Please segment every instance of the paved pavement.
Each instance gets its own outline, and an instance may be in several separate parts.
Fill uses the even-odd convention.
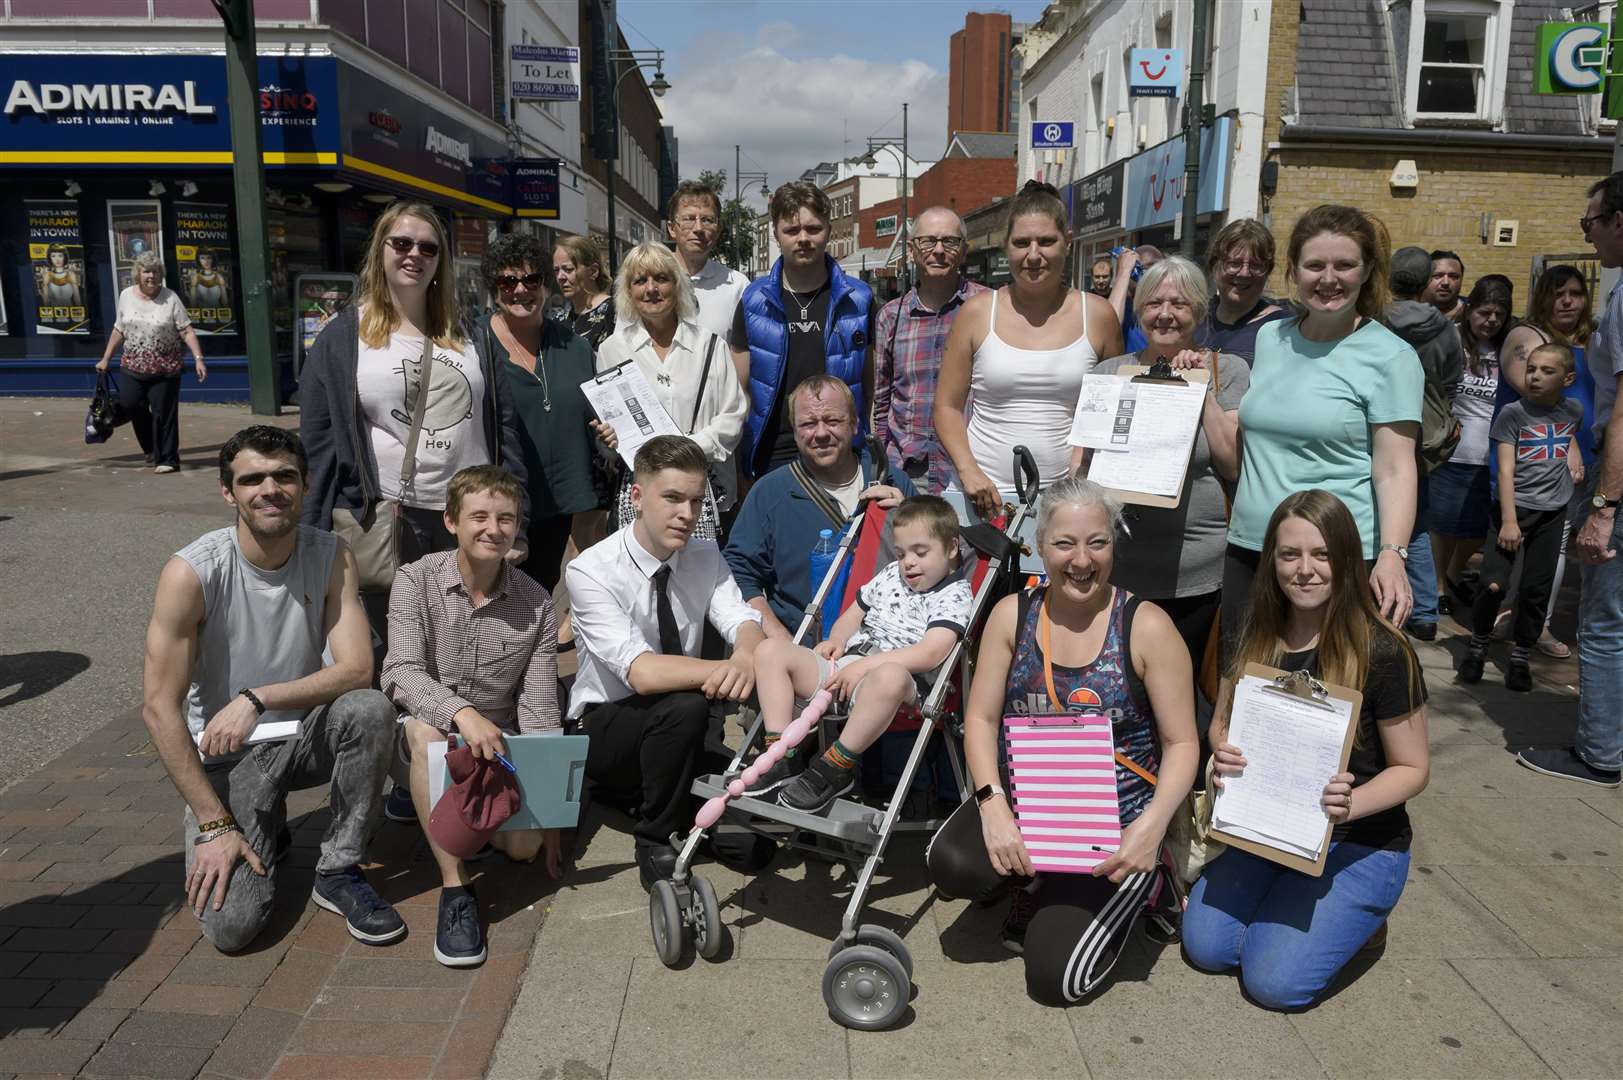
[[[531,867],[483,866],[478,893],[491,927],[492,960],[475,973],[444,970],[429,957],[436,884],[424,844],[412,828],[386,825],[373,846],[373,876],[413,931],[403,944],[376,950],[350,940],[337,919],[306,902],[317,842],[326,822],[319,791],[294,798],[295,845],[274,926],[254,952],[225,959],[206,946],[180,902],[179,805],[133,709],[138,704],[140,636],[157,570],[168,553],[225,519],[210,470],[213,449],[248,416],[227,406],[183,406],[183,458],[199,468],[166,478],[144,473],[124,431],[111,447],[84,448],[76,433],[83,402],[0,399],[0,768],[0,888],[0,1076],[471,1076],[572,1078],[701,1076],[1124,1076],[1195,1075],[1618,1076],[1623,1055],[1623,794],[1538,777],[1514,765],[1511,748],[1569,740],[1575,714],[1573,664],[1535,659],[1538,692],[1511,696],[1491,673],[1477,688],[1451,684],[1456,637],[1421,649],[1432,694],[1433,774],[1430,789],[1412,803],[1416,859],[1384,953],[1357,965],[1322,1004],[1289,1017],[1246,1004],[1233,977],[1198,974],[1173,950],[1135,938],[1112,986],[1080,1009],[1046,1010],[1025,997],[1020,963],[997,948],[998,913],[933,898],[920,878],[920,845],[898,842],[869,917],[904,934],[916,959],[914,1003],[899,1028],[883,1033],[849,1033],[827,1019],[818,988],[850,879],[844,868],[787,858],[753,880],[705,866],[722,899],[729,940],[718,958],[667,970],[655,959],[624,820],[600,810],[582,827],[577,865],[559,886]]]

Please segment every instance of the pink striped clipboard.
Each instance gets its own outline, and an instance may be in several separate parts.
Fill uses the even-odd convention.
[[[1086,873],[1117,851],[1121,840],[1120,810],[1117,791],[1111,721],[1106,715],[1068,714],[1047,716],[1005,716],[1004,723],[1013,806],[1019,828],[1034,869],[1041,872]]]

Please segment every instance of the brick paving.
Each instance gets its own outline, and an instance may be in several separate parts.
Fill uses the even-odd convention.
[[[489,933],[490,959],[471,972],[444,968],[431,955],[439,882],[421,834],[416,828],[385,823],[372,847],[371,879],[409,924],[405,941],[380,949],[352,940],[340,919],[308,902],[318,847],[327,819],[321,789],[294,794],[288,810],[295,846],[281,873],[274,921],[249,953],[224,957],[200,937],[195,918],[183,907],[180,803],[135,712],[116,720],[0,795],[0,1075],[280,1078],[399,1077],[476,1077],[483,1074],[519,985],[553,887],[539,867],[485,863],[474,880]]]

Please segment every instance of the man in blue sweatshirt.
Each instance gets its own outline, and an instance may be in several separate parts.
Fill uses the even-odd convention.
[[[798,458],[787,467],[768,472],[750,490],[731,531],[724,555],[747,603],[761,612],[767,637],[790,639],[819,583],[811,579],[810,556],[822,529],[841,530],[862,501],[875,500],[889,508],[915,492],[910,480],[897,470],[875,465],[870,455],[855,450],[857,419],[855,399],[843,379],[825,374],[806,378],[794,388],[785,405],[793,428]]]

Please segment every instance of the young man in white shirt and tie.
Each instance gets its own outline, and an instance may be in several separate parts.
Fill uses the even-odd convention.
[[[631,496],[636,520],[574,560],[566,571],[580,661],[568,714],[590,738],[586,776],[603,792],[622,795],[635,807],[636,860],[644,889],[673,872],[677,854],[670,844],[671,833],[687,831],[691,785],[697,771],[713,699],[744,701],[754,689],[754,651],[763,638],[760,614],[745,603],[714,541],[690,540],[705,495],[706,459],[697,444],[683,436],[658,436],[636,452]],[[733,648],[727,660],[698,659],[706,618]]]

